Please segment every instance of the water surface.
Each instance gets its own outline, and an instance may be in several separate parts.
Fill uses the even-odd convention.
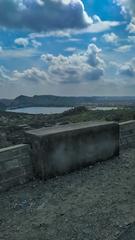
[[[64,107],[29,107],[27,108],[21,108],[10,110],[7,111],[12,112],[21,113],[36,114],[52,114],[61,113],[70,109],[72,108]]]

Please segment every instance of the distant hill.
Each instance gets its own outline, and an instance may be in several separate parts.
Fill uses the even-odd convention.
[[[1,109],[6,109],[4,108],[11,109],[17,108],[34,107],[74,107],[84,105],[101,105],[101,106],[106,104],[107,105],[120,105],[135,106],[135,97],[95,97],[97,96],[91,97],[68,97],[64,96],[44,95],[36,95],[32,97],[24,96],[25,95],[21,95],[16,98],[12,100],[8,99],[0,99]]]
[[[0,101],[0,111],[3,110],[7,109],[6,108],[6,106],[2,103]]]
[[[36,95],[32,97],[29,97],[21,95],[22,96],[20,96],[13,100],[11,104],[10,103],[10,108],[33,107],[68,107],[77,106],[94,102],[95,98],[96,97],[64,97],[49,95],[39,95],[41,96]]]
[[[7,107],[11,104],[13,100],[11,99],[0,99],[0,104],[2,104],[6,107]]]

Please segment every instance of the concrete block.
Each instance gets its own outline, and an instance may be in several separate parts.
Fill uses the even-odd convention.
[[[120,124],[120,137],[121,141],[120,143],[120,147],[123,148],[135,147],[135,120],[131,121],[129,121],[121,123]]]
[[[6,191],[15,186],[21,185],[30,181],[33,177],[33,175],[27,174],[28,175],[23,174],[22,175],[16,176],[9,179],[9,178],[2,182],[2,184],[0,184],[0,193],[4,191]]]
[[[85,122],[86,123],[74,124],[59,127],[45,128],[29,131],[26,132],[28,143],[30,143],[32,150],[31,155],[32,153],[33,167],[34,165],[35,175],[45,179],[49,177],[63,174],[79,168],[93,164],[98,161],[106,160],[110,158],[119,154],[119,125],[116,123],[109,123],[105,122],[101,123],[97,123]]]
[[[29,145],[23,144],[19,144],[21,145],[17,145],[10,147],[2,149],[0,149],[0,187],[1,191],[3,191],[7,189],[23,182],[25,182],[25,180],[32,179],[33,177],[33,171],[32,164],[30,156]],[[22,179],[22,181],[19,180]]]
[[[2,179],[4,180],[19,176],[24,175],[26,175],[30,173],[31,171],[32,173],[32,169],[31,166],[26,166],[28,167],[19,167],[13,168],[9,170],[1,172]]]

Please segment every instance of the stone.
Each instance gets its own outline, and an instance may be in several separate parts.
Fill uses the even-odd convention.
[[[106,122],[96,123],[86,122],[84,123],[75,124],[71,124],[64,126],[58,126],[47,128],[43,128],[26,132],[27,137],[27,141],[31,146],[31,153],[34,169],[35,175],[43,179],[47,179],[49,177],[55,176],[70,172],[77,169],[94,164],[101,161],[106,160],[115,156],[119,155],[119,124],[111,122],[110,123]]]

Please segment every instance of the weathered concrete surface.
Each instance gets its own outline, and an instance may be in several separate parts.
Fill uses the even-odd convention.
[[[32,148],[32,158],[35,172],[36,176],[43,178],[47,178],[51,176],[55,176],[72,171],[84,166],[87,166],[96,162],[106,160],[110,158],[119,154],[119,125],[115,123],[107,123],[105,122],[101,123],[97,123],[85,122],[87,123],[73,124],[69,125],[60,127],[44,128],[27,132],[27,138]]]
[[[130,225],[120,236],[119,236],[117,240],[135,240],[135,223],[131,224]]]
[[[22,144],[20,145],[16,145],[14,146],[1,149],[0,150],[0,191],[3,191],[8,189],[16,185],[24,183],[29,180],[33,177],[32,164],[30,157],[30,150],[28,145]]]
[[[135,147],[135,120],[131,121],[129,121],[120,123],[120,147],[123,148]]]

